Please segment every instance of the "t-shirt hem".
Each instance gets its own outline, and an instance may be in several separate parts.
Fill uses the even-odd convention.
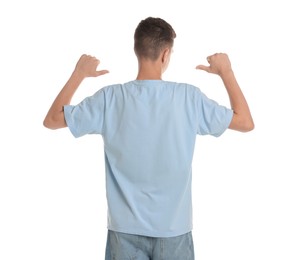
[[[229,109],[228,108],[227,113],[224,125],[222,126],[224,127],[222,127],[220,132],[216,134],[214,134],[215,137],[219,137],[220,136],[228,129],[233,117],[233,110]]]
[[[79,137],[78,133],[75,130],[74,124],[72,119],[71,116],[71,111],[73,108],[73,106],[71,105],[65,105],[63,108],[64,112],[64,116],[67,126],[71,133],[75,138]]]
[[[148,231],[148,230],[133,229],[123,228],[117,228],[107,227],[107,229],[116,232],[123,233],[127,234],[144,236],[151,237],[159,237],[163,238],[168,237],[174,237],[178,236],[183,235],[192,231],[192,227],[186,229],[175,231],[161,231],[161,232],[153,230]]]

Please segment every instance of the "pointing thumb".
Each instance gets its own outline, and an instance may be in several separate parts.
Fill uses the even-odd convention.
[[[96,71],[95,74],[96,77],[99,76],[109,73],[109,71],[107,70],[99,70],[101,71]]]
[[[210,68],[211,67],[203,65],[199,65],[195,67],[197,68],[195,69],[203,70],[207,72],[209,72]]]

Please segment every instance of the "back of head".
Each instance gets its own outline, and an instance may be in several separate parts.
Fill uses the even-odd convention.
[[[135,31],[134,36],[134,50],[138,58],[151,59],[149,60],[155,61],[159,56],[162,50],[166,48],[172,48],[176,34],[174,30],[171,25],[162,19],[158,18],[149,17],[140,22]]]

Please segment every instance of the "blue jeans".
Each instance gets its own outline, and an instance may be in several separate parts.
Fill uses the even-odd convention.
[[[194,248],[193,244],[192,233],[190,232],[180,236],[164,238],[150,237],[122,233],[116,232],[109,230],[107,240],[105,260],[194,260]]]

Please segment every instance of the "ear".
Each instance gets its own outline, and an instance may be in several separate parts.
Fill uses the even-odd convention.
[[[166,63],[166,62],[168,59],[171,51],[170,48],[166,48],[166,50],[165,48],[162,54],[162,62],[165,63]]]

